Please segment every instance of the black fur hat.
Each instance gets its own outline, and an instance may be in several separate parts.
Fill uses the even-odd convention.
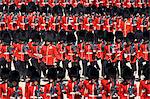
[[[86,42],[93,42],[94,40],[94,34],[90,32],[89,32],[87,33],[86,34]]]
[[[72,32],[73,33],[68,33],[67,38],[67,42],[69,43],[77,41],[76,40],[74,33]]]
[[[106,41],[109,42],[113,42],[114,38],[114,34],[111,32],[106,32]]]
[[[9,75],[10,69],[6,68],[2,68],[1,71],[0,75],[1,73],[1,79],[3,80],[7,80]]]
[[[36,68],[33,66],[29,66],[27,70],[27,76],[30,77],[32,76],[32,73],[36,71]]]
[[[88,73],[88,78],[91,79],[98,79],[99,77],[99,73],[98,69],[97,69],[93,66],[89,66]]]
[[[57,68],[50,68],[49,70],[48,68],[47,78],[50,79],[56,80],[57,76]]]
[[[124,80],[129,80],[134,78],[132,69],[131,69],[127,66],[125,66],[123,70],[123,75],[122,76]]]
[[[79,68],[75,66],[74,66],[70,68],[69,71],[69,77],[72,78],[72,77],[79,78]]]
[[[31,75],[31,78],[30,78],[32,82],[36,81],[40,82],[40,77],[41,79],[39,72],[35,71],[33,71]]]
[[[116,39],[118,39],[123,40],[124,36],[123,37],[123,32],[121,31],[116,31],[115,34]]]
[[[107,76],[109,77],[116,78],[116,67],[113,66],[112,63],[108,63],[107,65],[108,69],[108,73]]]
[[[60,67],[57,67],[57,78],[63,79],[65,76],[65,69]]]
[[[8,81],[10,82],[14,82],[12,81],[19,82],[20,80],[20,75],[18,71],[14,70],[15,71],[11,71],[9,72]]]

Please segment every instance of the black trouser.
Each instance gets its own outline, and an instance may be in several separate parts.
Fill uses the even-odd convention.
[[[88,61],[84,59],[82,61],[83,71],[83,75],[86,76],[87,76],[87,65]]]
[[[43,62],[40,63],[41,70],[43,73],[44,77],[46,77],[46,73],[47,67],[45,63]]]
[[[27,62],[18,60],[16,61],[15,62],[15,68],[20,74],[21,78],[25,79],[26,73],[26,63]]]
[[[144,68],[142,62],[143,64],[144,60],[145,59],[141,58],[138,60],[138,70],[139,68],[138,72],[139,78],[141,76],[141,72]]]
[[[31,58],[31,61],[32,67],[33,65],[41,76],[41,67],[39,62],[38,64],[38,59],[34,58]]]

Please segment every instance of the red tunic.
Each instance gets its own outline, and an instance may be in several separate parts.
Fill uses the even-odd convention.
[[[97,55],[96,56],[101,59],[104,59],[104,43],[103,42],[98,44],[97,45]]]
[[[1,57],[6,58],[4,59],[8,61],[6,62],[10,62],[11,60],[11,53],[8,51],[9,47],[10,46],[4,45],[3,44],[0,50],[1,52]]]
[[[57,55],[59,55],[57,50],[55,46],[53,45],[47,45],[49,46],[43,45],[45,46],[42,46],[41,50],[40,54],[41,53],[43,57],[42,60],[46,65],[54,65],[54,63],[55,63],[58,58],[59,60],[59,56]]]
[[[58,43],[56,46],[58,52],[60,57],[59,56],[59,60],[65,61],[63,60],[65,60],[65,56],[64,58],[66,52],[64,43]]]
[[[7,99],[11,99],[9,98],[12,97],[16,90],[17,92],[17,93],[20,97],[20,99],[22,99],[23,94],[22,93],[22,88],[20,86],[17,91],[15,87],[12,88],[8,88],[7,95]]]
[[[90,44],[86,44],[85,46],[85,50],[86,54],[85,55],[85,59],[89,61],[89,62],[93,62],[94,60],[93,56],[94,58],[93,50],[91,46],[93,45]]]
[[[114,87],[114,83],[109,80],[105,79],[104,78],[101,82],[102,85],[104,89],[103,96],[104,99],[111,99],[112,96],[111,95],[112,91],[111,93],[111,88]],[[116,81],[116,86],[115,84],[116,88],[117,92],[119,90],[118,85],[119,87],[119,83],[120,82]]]
[[[149,61],[149,56],[148,55],[149,53],[148,48],[148,44],[143,44],[145,43],[141,44],[140,51],[141,49],[142,55],[141,55],[143,59],[144,57],[144,60]]]
[[[79,51],[78,49],[79,53],[78,51],[79,55],[79,56],[81,59],[85,59],[85,52],[86,54],[84,46],[86,45],[82,42],[78,44]]]
[[[42,87],[40,86],[41,87],[32,85],[28,88],[28,96],[25,98],[29,99],[36,96],[36,92],[39,91],[40,96],[44,98],[44,91]]]
[[[69,80],[67,84],[67,89],[66,89],[67,91],[67,95],[68,99],[74,99],[75,98],[75,94],[73,93],[78,92],[79,92],[81,96],[82,94],[83,96],[84,88],[81,86],[83,85],[82,82],[76,82],[78,81],[73,82],[72,80]],[[77,87],[77,91],[75,91],[75,88],[76,84],[78,88]]]
[[[128,99],[129,97],[129,89],[131,86],[131,84],[127,84],[127,85],[124,84],[120,84],[119,87],[119,95],[121,99]],[[135,96],[136,98],[137,94],[137,88],[135,84],[134,83],[133,89],[133,93]]]
[[[140,83],[140,87],[139,87],[141,99],[149,99],[150,97],[150,84],[147,83],[147,80],[141,80]]]
[[[1,83],[0,86],[0,98],[3,99],[7,99],[7,90],[8,86],[7,88],[7,83]]]

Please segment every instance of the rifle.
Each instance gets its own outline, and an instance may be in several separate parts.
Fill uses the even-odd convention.
[[[16,98],[14,99],[19,99],[17,98],[21,95],[18,93],[22,91],[19,90],[19,86],[16,86],[15,89],[15,91],[12,96],[13,99]]]
[[[56,86],[56,81],[54,81],[54,87],[53,85],[50,89],[50,96],[54,98],[58,98],[57,97],[56,91],[57,93]]]
[[[43,97],[39,96],[44,93],[43,92],[42,93],[40,89],[41,87],[38,83],[37,88],[38,86],[38,90],[35,90],[35,97],[36,95],[37,99],[41,99]]]

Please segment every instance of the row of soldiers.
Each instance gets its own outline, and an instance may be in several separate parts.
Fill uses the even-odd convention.
[[[139,87],[137,83],[135,83],[133,72],[128,66],[125,67],[123,71],[123,79],[121,82],[117,79],[116,78],[116,68],[110,63],[109,65],[108,63],[109,70],[108,68],[109,73],[107,75],[104,79],[99,79],[99,72],[95,67],[91,66],[89,66],[87,79],[81,79],[79,76],[79,70],[77,67],[73,67],[69,69],[69,74],[70,80],[66,81],[63,80],[65,76],[65,73],[64,68],[56,67],[58,68],[50,68],[47,73],[48,83],[47,83],[43,85],[40,81],[40,76],[36,69],[32,66],[28,68],[28,74],[27,72],[28,80],[26,81],[25,88],[25,93],[24,95],[22,90],[23,90],[22,86],[19,85],[20,77],[19,72],[15,70],[11,71],[7,68],[3,68],[1,72],[1,77],[3,80],[1,84],[0,85],[0,98],[3,99],[21,99],[26,96],[26,99],[76,99],[86,99],[84,98],[91,99],[118,99],[120,96],[120,99],[133,99],[137,97],[138,96],[142,99],[149,99],[150,97],[150,88],[149,90],[150,82],[150,74],[149,76],[150,70],[150,64],[146,65],[143,74],[145,78],[144,79],[140,81]],[[138,90],[138,86],[139,88],[139,93]]]
[[[74,31],[85,30],[89,31],[98,30],[107,30],[108,32],[121,31],[123,32],[125,37],[127,36],[127,33],[131,32],[135,32],[136,30],[140,30],[143,32],[144,30],[148,30],[150,26],[150,17],[143,14],[141,16],[138,12],[136,15],[137,16],[131,15],[131,16],[127,18],[123,18],[123,16],[115,16],[111,17],[111,16],[106,14],[104,15],[87,15],[89,14],[82,16],[75,15],[73,16],[53,16],[49,14],[47,16],[45,13],[39,14],[41,13],[34,13],[36,12],[28,14],[27,15],[22,13],[17,13],[16,15],[13,13],[9,14],[5,14],[1,13],[0,16],[1,20],[0,21],[0,31],[8,31],[13,33],[13,32],[18,30],[19,29],[26,30],[30,33],[32,29],[41,32],[54,30],[53,31],[59,32],[62,30],[69,31],[76,30]]]
[[[137,75],[136,78],[140,78],[142,70],[143,70],[143,62],[149,63],[150,56],[149,37],[149,31],[133,33],[128,33],[127,37],[123,37],[123,33],[120,31],[115,32],[115,37],[112,32],[102,31],[98,31],[94,33],[90,32],[83,31],[75,32],[69,32],[63,31],[55,35],[55,32],[45,32],[45,33],[42,40],[42,36],[35,32],[34,33],[33,37],[29,41],[27,37],[26,39],[25,33],[16,33],[16,35],[15,40],[12,41],[10,37],[8,37],[7,33],[3,33],[3,34],[0,46],[0,66],[4,68],[7,67],[11,70],[12,65],[10,64],[14,63],[15,69],[19,71],[23,78],[24,76],[24,70],[31,65],[35,67],[40,74],[42,70],[45,77],[46,75],[46,70],[49,68],[53,67],[53,65],[60,66],[66,69],[76,66],[77,63],[79,65],[78,69],[82,68],[82,75],[87,76],[87,65],[90,64],[97,67],[97,69],[101,69],[101,76],[104,76],[103,77],[107,74],[108,70],[107,64],[109,63],[113,63],[116,67],[118,70],[118,75],[121,79],[122,74],[122,70],[127,63],[129,67],[133,69]]]
[[[22,4],[27,5],[33,2],[37,5],[40,5],[38,6],[42,7],[46,5],[50,5],[48,6],[54,7],[56,5],[60,5],[64,7],[67,5],[71,5],[75,7],[79,4],[81,4],[85,6],[94,5],[98,7],[99,6],[103,6],[108,7],[113,6],[122,7],[120,6],[124,7],[129,8],[133,6],[136,7],[142,8],[144,6],[150,6],[149,0],[131,0],[133,1],[129,0],[115,0],[117,1],[111,0],[2,0],[0,3],[3,4],[10,5],[15,4],[19,9]]]

